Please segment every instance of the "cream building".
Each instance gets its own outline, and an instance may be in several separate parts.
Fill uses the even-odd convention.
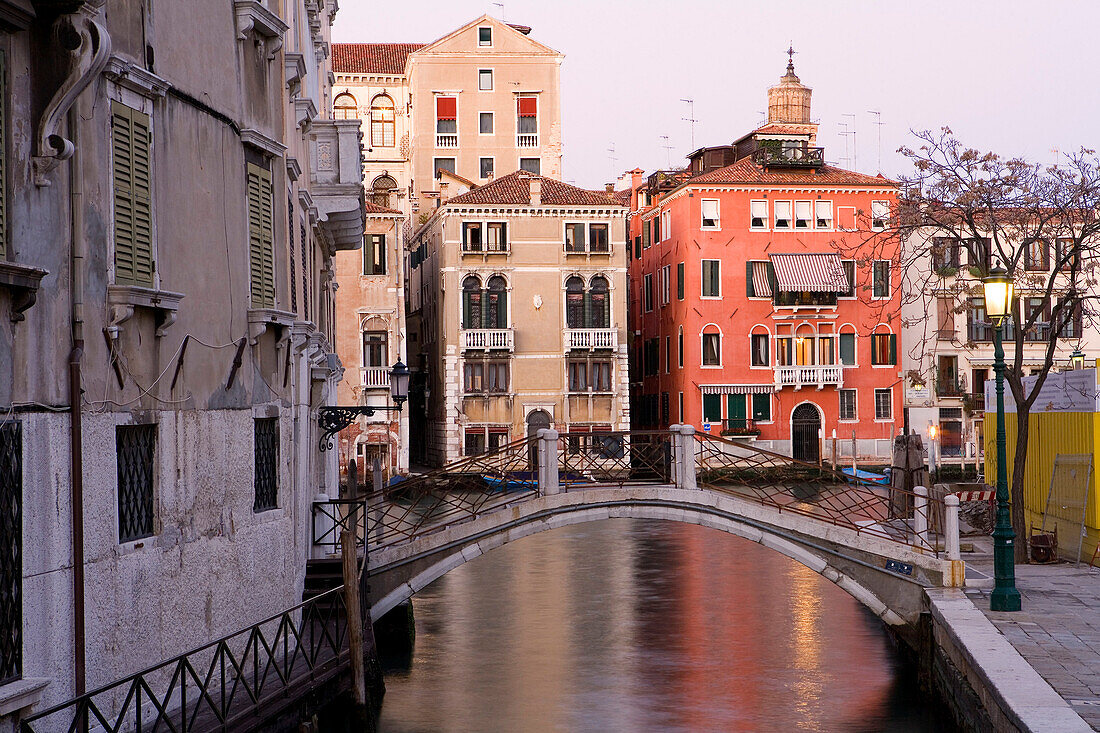
[[[418,366],[426,372],[427,397],[422,410],[412,410],[412,434],[425,442],[424,459],[437,465],[491,449],[552,425],[560,431],[596,432],[629,428],[626,323],[627,319],[625,225],[627,207],[603,192],[588,191],[520,171],[445,202],[410,240],[414,264],[410,281],[420,287],[419,307],[408,315],[418,332]]]

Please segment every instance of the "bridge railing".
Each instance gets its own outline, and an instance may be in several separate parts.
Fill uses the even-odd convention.
[[[343,585],[244,629],[23,719],[20,725],[20,733],[153,730],[188,731],[234,730],[272,706],[285,704],[295,686],[312,687],[341,672],[349,662],[347,619]]]
[[[566,432],[558,435],[558,482],[563,489],[580,488],[593,483],[608,484],[671,483],[671,454],[670,431],[603,431],[599,432]]]
[[[733,494],[783,512],[795,513],[866,534],[909,545],[939,556],[945,532],[942,525],[945,511],[943,500],[931,498],[924,492],[912,492],[853,477],[829,467],[801,461],[738,441],[696,432],[694,450],[698,486]]]

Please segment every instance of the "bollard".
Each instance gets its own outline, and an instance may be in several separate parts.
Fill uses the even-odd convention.
[[[914,504],[913,527],[918,540],[917,544],[919,548],[926,548],[930,547],[928,540],[928,510],[927,487],[917,484],[914,488]]]
[[[558,447],[559,433],[552,428],[548,429],[540,429],[537,434],[538,448],[538,459],[537,478],[539,491],[542,496],[559,494]]]
[[[679,431],[681,438],[679,455],[680,461],[678,488],[693,490],[698,489],[696,472],[694,427],[690,425],[681,425]]]
[[[960,548],[959,507],[959,498],[957,494],[948,494],[943,498],[946,509],[945,526],[945,547],[948,561],[956,561],[961,559]]]

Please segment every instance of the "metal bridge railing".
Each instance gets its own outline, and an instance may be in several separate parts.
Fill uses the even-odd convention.
[[[258,719],[261,710],[286,700],[291,688],[302,683],[312,687],[341,672],[349,662],[344,586],[340,586],[240,631],[25,718],[20,724],[21,733],[107,731],[192,731],[237,730]]]
[[[671,483],[671,445],[669,431],[607,431],[603,432],[566,432],[558,435],[558,455],[559,485],[566,490],[570,487],[583,487],[594,483],[620,485],[642,483]]]

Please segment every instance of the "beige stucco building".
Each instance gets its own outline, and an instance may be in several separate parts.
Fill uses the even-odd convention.
[[[412,235],[410,286],[420,290],[409,315],[411,345],[419,347],[414,363],[427,380],[423,405],[413,405],[411,431],[422,444],[424,460],[437,464],[486,451],[547,426],[574,433],[626,429],[629,425],[626,324],[625,206],[606,193],[583,190],[552,179],[518,171],[446,202]]]

